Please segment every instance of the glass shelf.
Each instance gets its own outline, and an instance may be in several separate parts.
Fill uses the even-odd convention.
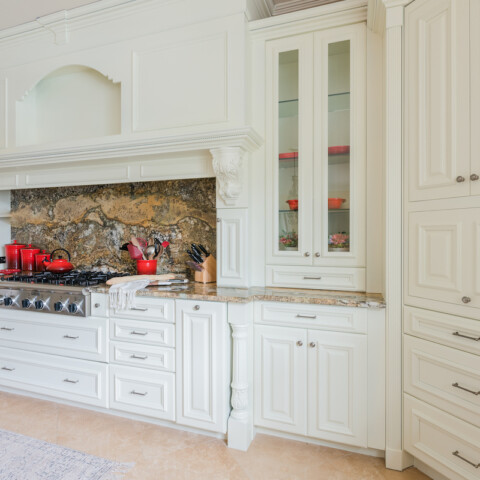
[[[333,112],[343,110],[350,110],[350,92],[340,92],[342,93],[328,94],[328,111]]]
[[[334,214],[341,213],[346,213],[350,212],[350,209],[330,209],[328,210],[329,214],[332,213],[336,213]]]
[[[293,117],[298,116],[298,99],[291,99],[293,100],[289,100],[279,101],[279,117],[282,118]]]
[[[293,213],[298,214],[298,210],[292,210],[286,209],[284,210],[279,210],[279,213]]]

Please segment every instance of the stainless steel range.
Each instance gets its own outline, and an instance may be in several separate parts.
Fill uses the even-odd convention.
[[[89,287],[105,284],[108,279],[115,277],[129,275],[124,273],[112,273],[75,271],[61,274],[55,274],[48,272],[9,275],[1,278],[0,283],[0,309],[6,309],[32,311],[45,313],[86,317],[90,315],[91,308]]]

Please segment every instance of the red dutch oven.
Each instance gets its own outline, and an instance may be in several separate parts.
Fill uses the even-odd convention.
[[[70,262],[70,254],[67,250],[63,249],[57,249],[52,251],[50,255],[51,260],[50,262],[45,260],[43,262],[46,268],[46,270],[52,273],[66,273],[74,269],[74,266]],[[64,259],[60,255],[58,259],[54,259],[54,254],[59,251],[64,251],[68,256],[68,260]]]
[[[34,255],[40,252],[40,248],[34,248],[30,243],[27,247],[20,250],[22,270],[27,271],[33,271],[35,266],[34,258],[35,259]]]
[[[13,244],[5,244],[5,253],[7,265],[7,269],[20,269],[20,250],[27,246],[23,244],[17,244],[17,240],[14,240]]]
[[[42,262],[46,261],[44,260],[49,261],[50,259],[50,254],[48,253],[44,250],[41,251],[43,252],[35,254],[35,269],[38,273],[39,272],[45,271],[46,265]]]

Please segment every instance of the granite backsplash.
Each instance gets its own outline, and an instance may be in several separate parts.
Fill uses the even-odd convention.
[[[215,178],[200,179],[90,186],[33,189],[12,191],[11,211],[12,239],[51,251],[57,248],[65,248],[71,253],[72,262],[77,269],[94,269],[135,272],[135,261],[130,259],[129,253],[118,249],[133,236],[150,239],[154,236],[162,241],[168,240],[171,244],[159,259],[158,272],[188,272],[185,262],[190,258],[185,252],[191,243],[202,243],[216,255],[216,237]]]

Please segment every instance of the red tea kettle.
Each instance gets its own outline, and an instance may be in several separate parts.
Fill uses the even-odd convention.
[[[43,263],[45,266],[47,271],[58,274],[61,273],[66,273],[74,269],[74,266],[70,262],[70,253],[66,250],[61,248],[59,249],[55,249],[50,255],[51,261],[44,260]],[[54,260],[54,254],[58,251],[64,251],[68,256],[68,260],[64,259],[60,256],[59,258]]]

